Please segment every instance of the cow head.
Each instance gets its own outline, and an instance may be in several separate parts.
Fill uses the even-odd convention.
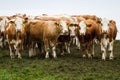
[[[85,22],[83,21],[82,20],[79,24],[80,31],[79,29],[80,35],[85,35],[87,27]]]
[[[104,34],[108,34],[107,33],[109,26],[109,20],[105,18],[103,18],[101,22],[102,26],[101,25],[102,29],[102,33]]]
[[[16,17],[15,22],[17,32],[21,31],[23,24],[23,19],[18,17]]]
[[[6,25],[8,21],[7,17],[4,17],[0,22],[0,28],[1,32],[4,32],[5,30],[5,25]]]
[[[65,21],[61,20],[60,23],[61,28],[62,26],[62,33],[66,35],[66,33],[67,35],[69,31],[68,28],[67,23]]]

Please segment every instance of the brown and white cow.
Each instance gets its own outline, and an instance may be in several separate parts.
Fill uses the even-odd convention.
[[[8,19],[6,16],[2,16],[4,17],[1,17],[0,24],[0,46],[3,48],[5,48],[5,42],[6,44],[5,40],[6,42],[5,33],[5,27],[7,24],[9,20]]]
[[[26,31],[25,26],[23,22],[24,20],[21,18],[17,17],[13,20],[12,20],[7,24],[6,29],[6,37],[8,42],[10,53],[10,57],[13,58],[15,57],[15,54],[19,56],[17,57],[21,59],[22,58],[21,55],[21,51],[23,48],[24,39],[26,35]]]
[[[109,59],[112,60],[114,58],[113,53],[114,40],[115,40],[117,33],[117,29],[115,21],[106,19],[107,18],[103,18],[101,22],[102,24],[101,29],[102,27],[101,41],[100,45],[101,44],[102,58],[104,60],[106,60],[107,53],[107,49],[108,47],[109,55]]]
[[[54,58],[58,57],[56,55],[56,50],[55,52],[58,38],[61,34],[65,34],[66,32],[67,31],[68,31],[67,27],[64,21],[54,21],[46,20],[48,21],[44,20],[46,21],[42,20],[34,20],[36,21],[31,21],[28,26],[27,33],[29,38],[28,38],[31,42],[30,41],[29,53],[29,57],[33,57],[31,56],[35,54],[34,52],[36,51],[32,48],[34,48],[34,45],[32,45],[36,42],[40,42],[44,44],[44,48],[46,53],[45,57],[48,58],[49,58],[49,56],[50,46],[52,49],[52,54]]]
[[[77,31],[77,36],[79,40],[82,52],[83,55],[81,56],[85,57],[87,52],[89,58],[90,57],[92,56],[92,52],[91,48],[93,40],[99,36],[100,35],[100,31],[98,30],[98,26],[95,21],[91,20],[92,19],[84,20],[84,19],[80,21],[79,24],[79,28],[75,31]]]

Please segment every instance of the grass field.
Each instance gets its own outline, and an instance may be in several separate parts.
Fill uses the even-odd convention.
[[[120,80],[120,41],[115,41],[114,49],[114,53],[115,59],[111,61],[108,58],[106,61],[102,61],[101,58],[101,56],[100,47],[96,46],[95,49],[95,57],[92,59],[85,58],[85,59],[82,58],[79,50],[78,50],[74,47],[72,47],[72,54],[63,56],[58,55],[58,57],[57,59],[53,59],[51,56],[49,59],[45,59],[44,56],[44,54],[39,54],[41,55],[32,58],[28,58],[28,51],[23,51],[22,54],[23,59],[19,59],[15,58],[16,59],[10,59],[9,55],[9,51],[7,50],[0,49],[0,80]],[[59,50],[56,51],[59,52]]]

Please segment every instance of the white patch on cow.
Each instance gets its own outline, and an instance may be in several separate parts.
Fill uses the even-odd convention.
[[[111,52],[110,53],[109,59],[112,60],[114,58],[113,53],[113,46],[114,40],[112,40],[109,44],[109,48],[107,49]]]
[[[49,58],[49,52],[47,50],[46,53],[45,58]]]
[[[10,51],[10,55],[11,59],[15,57],[10,46],[9,47]]]
[[[108,27],[109,21],[109,20],[105,18],[103,18],[101,22],[102,24],[102,31],[104,32],[108,30],[109,26]]]
[[[102,60],[105,60],[106,58],[106,51],[109,41],[109,39],[103,38],[101,40],[101,46],[102,56]]]
[[[15,41],[15,43],[14,48],[17,49],[19,44],[21,43],[21,40],[19,40]]]
[[[61,19],[60,24],[62,27],[63,28],[62,33],[64,33],[68,32],[68,27],[66,22],[62,20]]]
[[[5,17],[4,16],[3,20],[0,21],[0,29],[2,32],[5,31],[5,26],[8,21],[9,20]]]
[[[18,17],[17,16],[15,22],[16,26],[16,30],[21,30],[23,25],[23,19]]]
[[[12,40],[11,42],[10,40],[10,44],[14,44],[13,45],[16,50],[18,46],[21,42],[21,40],[17,40],[16,42],[16,40]]]
[[[81,34],[85,35],[87,27],[86,26],[85,22],[83,21],[82,20],[79,24],[80,30],[80,36]]]
[[[16,50],[16,54],[17,54],[19,59],[21,59],[22,58],[18,48],[17,46]]]
[[[75,32],[76,27],[72,26],[73,27],[69,27],[70,31],[70,36],[75,36],[76,35]]]
[[[3,37],[1,37],[0,40],[0,46],[3,47],[3,41],[2,43]]]
[[[33,48],[29,48],[29,57],[32,57],[34,53]]]
[[[55,45],[53,48],[52,46],[52,50],[53,54],[52,52],[54,58],[58,57],[56,55],[56,50],[55,52],[56,48]]]
[[[16,42],[17,41],[14,40],[10,41],[10,44],[15,44]]]

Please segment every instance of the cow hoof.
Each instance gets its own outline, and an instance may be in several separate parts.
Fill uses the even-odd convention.
[[[106,59],[104,58],[101,59],[104,61],[106,61]]]
[[[16,57],[12,54],[11,56],[10,54],[11,59],[15,58]]]
[[[45,56],[46,59],[50,58],[48,57],[50,56]]]
[[[64,53],[61,53],[61,56],[64,56]]]
[[[84,58],[87,56],[85,55],[81,56]]]
[[[108,58],[111,60],[113,60],[113,57]]]
[[[18,56],[18,59],[22,59],[22,57],[20,56]]]
[[[88,54],[88,58],[92,58],[92,55],[90,54]]]
[[[12,56],[11,55],[11,59],[14,59],[16,57]]]

